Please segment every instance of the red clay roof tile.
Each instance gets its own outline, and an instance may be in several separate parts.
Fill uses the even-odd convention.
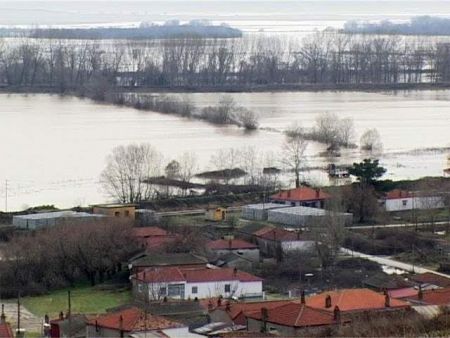
[[[300,202],[313,201],[329,199],[331,196],[319,189],[314,189],[307,187],[302,187],[279,192],[271,196],[271,199],[277,201],[298,201]]]
[[[0,337],[3,338],[14,338],[13,332],[11,326],[7,323],[3,323],[5,324],[0,323]]]

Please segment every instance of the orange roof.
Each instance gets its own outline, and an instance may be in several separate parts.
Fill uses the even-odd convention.
[[[262,281],[262,279],[246,272],[229,268],[212,269],[208,268],[192,268],[170,267],[165,267],[163,268],[153,268],[147,269],[133,276],[137,280],[148,282],[180,282],[184,281],[190,283],[196,282],[200,283],[205,282],[228,281],[238,281],[243,282]]]
[[[413,196],[410,192],[403,190],[398,189],[394,189],[394,190],[388,192],[385,196],[386,199],[396,199],[409,198]]]
[[[177,322],[173,321],[161,316],[157,316],[146,313],[142,310],[136,307],[132,307],[117,312],[102,314],[95,318],[88,321],[88,325],[102,327],[117,330],[122,330],[128,332],[150,330],[158,330],[178,327],[182,327],[183,325]]]
[[[432,284],[441,287],[450,287],[450,278],[449,278],[429,272],[424,273],[411,276],[410,279],[416,282],[424,284]]]
[[[303,304],[290,302],[290,303],[267,310],[267,320],[268,322],[280,325],[294,327],[302,327],[317,326],[332,325],[336,323],[333,313],[328,312],[310,307]],[[262,311],[260,311],[248,314],[247,317],[258,320],[262,320]],[[334,310],[333,306],[332,310]]]
[[[3,338],[14,338],[13,332],[10,325],[7,323],[0,323],[0,337]]]
[[[144,238],[139,238],[138,241],[140,243],[147,249],[150,250],[159,249],[163,247],[176,241],[177,240],[177,236],[173,235],[169,235],[165,236],[160,236]]]
[[[165,236],[168,234],[167,231],[158,227],[137,227],[132,229],[132,233],[134,237],[142,237],[147,238],[145,237],[161,236]]]
[[[333,311],[334,307],[337,305],[342,312],[349,312],[371,310],[381,310],[386,309],[385,303],[386,299],[384,294],[367,289],[341,289],[343,290],[330,291],[309,297],[306,300],[306,304],[312,307],[329,311]],[[410,306],[405,302],[401,300],[390,298],[390,304],[389,308],[409,308]],[[327,308],[325,306],[327,296],[331,296],[331,306]]]
[[[422,291],[422,297],[420,300],[417,290],[415,295],[411,297],[407,297],[408,300],[413,300],[419,302],[421,302],[427,305],[449,305],[450,303],[450,288],[443,288],[441,289],[437,289]]]
[[[250,249],[255,249],[258,247],[254,244],[240,239],[232,239],[228,240],[222,239],[218,239],[220,240],[211,241],[207,243],[207,248],[211,249],[212,250],[229,250]]]
[[[331,196],[319,189],[314,189],[307,187],[302,187],[298,188],[284,191],[281,191],[276,194],[271,196],[271,200],[286,201],[312,201],[329,199]]]

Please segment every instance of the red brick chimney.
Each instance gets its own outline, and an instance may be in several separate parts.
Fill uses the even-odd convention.
[[[232,239],[230,238],[228,242],[229,246],[229,250],[232,250]]]
[[[301,295],[301,304],[305,304],[306,303],[305,300],[305,292],[306,291],[302,290]]]
[[[335,306],[334,311],[333,309],[333,314],[334,320],[338,323],[340,323],[341,319],[341,315],[340,310],[338,306]]]
[[[390,297],[388,293],[386,293],[385,298],[385,307],[390,307]]]
[[[325,299],[325,308],[331,308],[332,304],[332,300],[330,295],[327,295]]]
[[[418,294],[418,298],[419,300],[423,300],[423,291],[421,285],[419,287]]]
[[[60,311],[59,316],[59,320],[64,320],[64,315],[63,311]]]

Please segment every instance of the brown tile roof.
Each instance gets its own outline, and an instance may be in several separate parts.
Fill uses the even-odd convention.
[[[398,189],[394,189],[394,190],[388,192],[385,196],[386,199],[396,199],[409,198],[413,196],[410,192],[403,190]]]
[[[134,237],[145,237],[143,238],[158,236],[166,236],[168,235],[167,231],[158,227],[134,227],[136,228],[132,228],[132,233]]]
[[[324,292],[320,294],[309,297],[305,300],[307,305],[318,309],[323,309],[331,312],[337,304],[341,312],[355,312],[369,310],[382,310],[387,308],[385,305],[386,297],[384,294],[367,289],[341,289],[343,290],[330,291]],[[410,306],[405,302],[401,300],[390,298],[390,305],[388,308],[393,309],[409,308]],[[327,296],[331,296],[331,306],[327,308],[325,306]]]
[[[290,231],[281,228],[273,227],[266,227],[254,233],[255,236],[267,240],[279,241],[283,242],[296,241],[300,241],[307,240],[305,236],[298,232]]]
[[[428,305],[450,305],[450,288],[443,288],[441,289],[434,289],[430,290],[422,291],[422,298],[419,297],[417,290],[415,295],[411,297],[407,297],[406,299],[409,300],[422,303]]]
[[[267,321],[275,324],[297,328],[302,327],[319,326],[332,325],[336,323],[333,312],[328,312],[310,307],[303,304],[291,302],[287,304],[267,310]],[[247,317],[258,320],[262,320],[262,311],[247,314]],[[334,311],[334,305],[332,309]]]
[[[218,239],[220,240],[211,241],[206,244],[207,248],[213,250],[229,250],[250,249],[255,249],[258,247],[254,244],[240,239],[232,239],[228,240],[222,239]]]
[[[147,314],[142,310],[136,307],[132,307],[117,312],[102,314],[95,318],[88,321],[88,325],[102,327],[115,330],[122,330],[128,332],[151,330],[158,330],[171,328],[182,327],[183,325],[177,322],[168,319],[164,317]]]
[[[246,282],[257,281],[262,281],[262,279],[246,272],[229,268],[212,269],[208,268],[191,268],[171,267],[163,267],[165,268],[147,269],[132,277],[138,280],[148,282],[180,282],[185,281],[189,283],[196,282],[234,281]]]
[[[271,200],[286,201],[299,201],[301,202],[322,200],[329,199],[331,196],[319,189],[314,189],[307,187],[302,187],[294,189],[279,192],[271,196]]]
[[[417,283],[428,284],[432,284],[441,287],[450,287],[450,278],[449,278],[429,272],[428,272],[420,274],[413,275],[409,278]]]
[[[3,338],[14,338],[13,332],[11,326],[7,323],[0,323],[0,337]]]

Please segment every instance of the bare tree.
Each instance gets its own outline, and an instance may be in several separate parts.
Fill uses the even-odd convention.
[[[377,130],[378,129],[372,128],[374,129],[369,129],[365,131],[362,135],[360,139],[360,145],[361,149],[366,151],[373,152],[378,152],[382,151],[383,145],[381,139],[381,137]]]
[[[292,129],[286,134],[285,141],[283,147],[283,154],[282,163],[290,169],[294,173],[295,177],[295,186],[300,188],[300,174],[301,168],[305,162],[305,158],[304,153],[308,145],[308,141],[303,137],[301,130],[298,126],[296,129]]]
[[[107,165],[101,174],[101,182],[105,190],[112,197],[123,203],[135,203],[140,201],[149,199],[152,195],[152,190],[150,185],[144,182],[150,177],[155,176],[160,172],[160,155],[150,144],[133,144],[126,146],[119,146],[113,149],[112,154],[107,157]]]

